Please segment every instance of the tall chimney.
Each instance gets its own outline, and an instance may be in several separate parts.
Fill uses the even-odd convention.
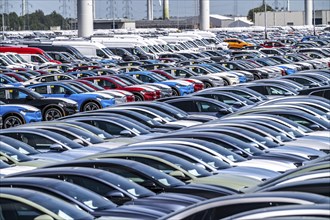
[[[169,4],[169,0],[163,0],[163,20],[167,20],[170,19]]]
[[[147,20],[153,20],[153,0],[147,0]]]
[[[77,0],[77,7],[78,27],[78,37],[89,37],[93,35],[93,0]]]
[[[209,0],[200,0],[200,14],[199,18],[200,22],[200,30],[208,30],[210,27],[210,4]]]
[[[312,25],[313,23],[312,21],[313,17],[313,0],[305,0],[305,25]]]

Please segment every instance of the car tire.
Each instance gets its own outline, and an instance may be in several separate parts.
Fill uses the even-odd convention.
[[[139,94],[134,94],[135,100],[135,101],[139,102],[137,101],[144,101],[143,97]]]
[[[21,117],[20,117],[16,115],[8,115],[10,116],[6,116],[3,120],[3,126],[4,130],[6,128],[14,127],[24,124],[24,122]]]
[[[44,118],[43,116],[44,121],[50,121],[60,118],[64,116],[62,112],[59,108],[53,107],[49,108],[44,112]]]
[[[206,82],[204,84],[205,89],[208,88],[214,87],[210,84],[212,83]]]
[[[172,96],[180,96],[180,94],[178,90],[173,88],[172,89]]]
[[[97,103],[93,101],[88,101],[90,102],[85,103],[82,108],[82,111],[91,111],[96,110],[101,108],[98,103]]]
[[[230,84],[230,83],[227,79],[223,79],[224,83],[224,86],[229,86]]]

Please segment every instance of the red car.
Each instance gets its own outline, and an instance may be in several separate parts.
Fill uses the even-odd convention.
[[[157,97],[156,91],[149,88],[148,88],[140,86],[129,86],[121,81],[118,80],[109,76],[94,76],[90,77],[86,77],[81,79],[91,81],[93,82],[105,89],[116,89],[121,90],[128,91],[134,94],[136,102],[137,101],[152,101],[156,99]]]
[[[104,89],[91,81],[80,79],[78,79],[74,80],[82,83],[88,86],[96,91],[99,91],[104,90]],[[133,102],[135,101],[135,97],[133,93],[127,91],[121,90],[116,90],[116,92],[118,92],[126,96],[127,103],[128,102]]]
[[[278,48],[285,47],[287,46],[283,44],[283,43],[275,41],[266,41],[262,44],[259,45],[265,48]]]
[[[158,99],[163,97],[161,93],[161,90],[157,88],[152,86],[153,85],[146,85],[142,84],[138,86],[144,87],[151,88],[149,89],[155,90],[157,98],[156,96],[156,99]],[[111,77],[120,81],[130,86],[134,86],[133,85],[131,82],[126,81],[126,80],[121,78],[117,76],[111,76]],[[137,84],[133,84],[135,85]]]
[[[204,85],[202,81],[196,79],[184,78],[180,78],[174,77],[174,76],[170,74],[165,71],[161,70],[151,70],[151,72],[153,72],[157,74],[161,75],[166,78],[170,80],[176,80],[178,79],[193,83],[194,85],[194,92],[199,91],[204,89]]]

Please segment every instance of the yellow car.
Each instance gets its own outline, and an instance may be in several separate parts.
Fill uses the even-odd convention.
[[[248,46],[252,46],[252,44],[246,42],[239,39],[233,38],[227,38],[229,39],[225,39],[224,42],[228,43],[228,48],[231,49],[242,49],[244,47]]]

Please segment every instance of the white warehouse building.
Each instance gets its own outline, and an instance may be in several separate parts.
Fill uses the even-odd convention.
[[[305,25],[305,13],[302,11],[268,11],[266,12],[267,22],[267,26],[301,26]],[[330,10],[316,10],[315,13],[315,25],[329,25],[330,23]],[[264,12],[257,12],[259,13],[254,13],[255,26],[264,26],[265,24],[265,16]]]

